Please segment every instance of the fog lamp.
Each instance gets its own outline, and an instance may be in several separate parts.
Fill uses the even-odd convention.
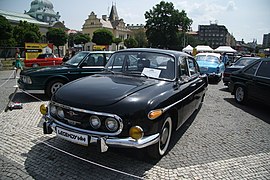
[[[47,112],[47,105],[46,104],[42,104],[40,107],[40,111],[42,115],[45,115]]]
[[[158,110],[153,110],[148,113],[148,118],[151,120],[155,119],[162,115],[163,114],[163,110],[161,109],[156,109]]]
[[[139,126],[134,126],[130,128],[129,133],[130,137],[131,137],[136,140],[137,140],[141,139],[144,135],[143,129]]]

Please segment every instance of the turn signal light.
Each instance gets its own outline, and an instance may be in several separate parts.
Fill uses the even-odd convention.
[[[148,113],[148,118],[152,120],[157,118],[163,114],[163,110],[161,109],[156,109],[158,110],[153,110]]]
[[[42,104],[40,107],[40,111],[42,115],[48,114],[47,113],[47,105],[46,104]]]
[[[144,134],[143,129],[139,126],[134,126],[130,128],[129,133],[130,137],[131,137],[136,140],[138,140],[142,138]]]

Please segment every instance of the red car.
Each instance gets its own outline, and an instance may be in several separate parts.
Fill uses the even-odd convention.
[[[61,60],[64,58],[59,58],[54,55],[55,54],[49,53],[47,54],[39,54],[38,57],[34,59],[24,60],[25,67],[30,67],[47,66],[53,66],[62,64],[63,61]]]

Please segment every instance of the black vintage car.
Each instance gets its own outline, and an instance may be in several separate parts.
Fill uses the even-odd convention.
[[[78,53],[69,60],[60,66],[42,67],[23,70],[20,74],[20,78],[18,81],[20,89],[26,90],[31,93],[46,93],[47,96],[50,97],[64,84],[71,81],[85,76],[92,75],[98,72],[102,71],[110,56],[114,52],[106,51],[83,51]]]
[[[269,58],[267,59],[260,59],[255,61],[249,65],[240,70],[236,71],[232,73],[230,79],[229,88],[232,93],[232,95],[234,95],[236,102],[242,104],[246,103],[248,99],[252,99],[256,101],[259,101],[266,104],[270,105],[270,94],[269,96],[270,90],[270,60]]]
[[[261,58],[258,57],[242,57],[240,58],[234,63],[230,66],[228,66],[226,67],[224,72],[223,75],[223,82],[225,86],[229,86],[228,85],[230,81],[230,76],[233,71],[236,71],[240,69],[257,60]]]
[[[199,68],[193,57],[182,52],[156,49],[135,49],[121,50],[114,53],[111,57],[105,68],[105,72],[77,80],[67,84],[60,88],[53,96],[47,108],[42,104],[41,111],[44,115],[44,122],[43,127],[45,135],[54,132],[60,137],[69,141],[87,146],[91,143],[97,143],[101,152],[107,151],[108,146],[139,148],[146,148],[150,156],[157,158],[161,157],[167,152],[172,133],[182,125],[200,105],[203,100],[208,84],[207,75],[200,75]]]

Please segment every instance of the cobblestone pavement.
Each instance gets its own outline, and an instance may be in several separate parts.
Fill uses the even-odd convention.
[[[147,159],[142,151],[131,149],[122,149],[110,148],[108,152],[104,153],[98,153],[95,146],[86,147],[74,144],[55,137],[55,135],[42,135],[42,129],[37,126],[41,116],[39,112],[39,105],[42,103],[20,92],[14,98],[23,103],[23,109],[5,112],[0,113],[0,179],[137,179],[141,178],[146,179],[260,179],[269,179],[270,175],[270,116],[269,107],[265,107],[255,103],[254,105],[244,106],[237,105],[233,98],[221,82],[218,84],[209,85],[205,100],[199,112],[195,113],[173,136],[170,152],[159,161],[154,161]],[[1,104],[13,91],[12,84],[14,80],[0,87],[1,95]],[[6,77],[0,72],[0,86]],[[47,102],[46,98],[39,96],[45,102]],[[4,94],[9,91],[9,95]],[[8,76],[8,72],[4,73]]]

